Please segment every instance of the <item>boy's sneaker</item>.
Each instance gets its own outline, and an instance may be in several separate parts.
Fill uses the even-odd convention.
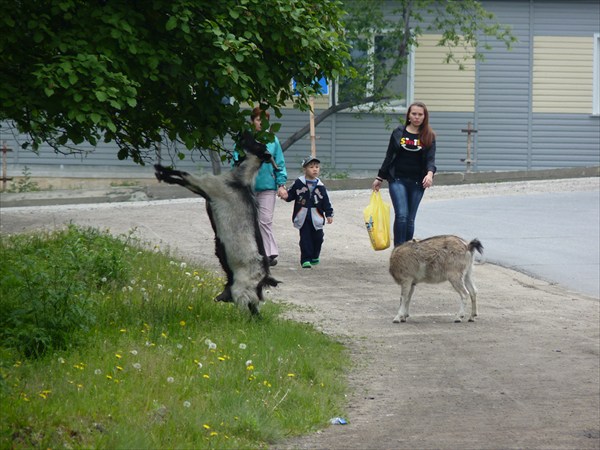
[[[307,261],[305,262],[303,262],[301,266],[306,269],[307,268],[312,268],[312,266],[311,262]]]
[[[314,265],[318,265],[320,263],[320,259],[318,258],[311,260],[311,264]]]

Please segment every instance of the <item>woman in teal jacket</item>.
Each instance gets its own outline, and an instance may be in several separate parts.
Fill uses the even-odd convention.
[[[267,148],[273,157],[278,168],[276,171],[271,163],[263,163],[258,171],[254,188],[256,195],[258,206],[258,214],[259,226],[264,247],[265,253],[269,258],[270,264],[272,266],[276,265],[279,252],[273,229],[273,221],[275,205],[277,196],[287,196],[287,191],[285,185],[287,181],[287,174],[283,150],[277,137],[275,136],[274,141],[267,144]],[[271,119],[268,111],[264,111],[257,107],[253,109],[250,118],[252,123],[257,131],[261,131],[261,115],[264,115],[267,120]]]

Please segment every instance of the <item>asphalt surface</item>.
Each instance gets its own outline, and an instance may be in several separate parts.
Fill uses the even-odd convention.
[[[423,203],[419,211],[416,228],[420,237],[441,234],[457,234],[469,239],[477,237],[483,242],[486,261],[530,275],[565,287],[570,290],[600,298],[600,191],[591,192],[563,192],[436,201]]]

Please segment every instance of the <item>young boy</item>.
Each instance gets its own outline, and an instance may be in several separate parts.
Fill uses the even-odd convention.
[[[320,160],[310,155],[302,161],[304,175],[296,179],[294,183],[287,191],[287,197],[281,197],[288,202],[295,201],[292,216],[294,227],[299,228],[300,238],[301,264],[302,268],[309,268],[320,263],[319,259],[324,236],[323,228],[326,220],[329,225],[333,222],[333,210],[325,186],[318,177],[320,170]]]

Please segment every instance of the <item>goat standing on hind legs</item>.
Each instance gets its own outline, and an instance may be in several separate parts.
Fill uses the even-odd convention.
[[[258,223],[256,199],[252,189],[258,169],[263,162],[274,164],[271,154],[267,150],[265,145],[258,142],[248,133],[242,136],[241,146],[247,154],[232,171],[219,175],[208,174],[198,177],[185,172],[166,168],[160,165],[155,165],[155,174],[158,180],[171,184],[178,184],[203,197],[206,201],[207,212],[215,234],[216,254],[227,277],[227,283],[222,293],[214,299],[217,301],[235,302],[239,307],[248,308],[253,315],[258,316],[260,303],[263,299],[263,287],[268,286],[276,286],[279,282],[270,276],[269,260],[265,255]]]
[[[418,241],[413,240],[400,245],[393,249],[390,259],[390,274],[401,287],[401,300],[399,312],[394,319],[394,323],[405,322],[409,315],[410,302],[416,286],[419,282],[432,283],[440,283],[448,280],[460,296],[459,310],[454,322],[461,322],[465,315],[465,301],[469,296],[471,300],[471,315],[468,321],[473,322],[478,314],[476,299],[477,291],[471,277],[475,251],[483,253],[483,246],[477,238],[468,243],[457,236],[441,235]]]

